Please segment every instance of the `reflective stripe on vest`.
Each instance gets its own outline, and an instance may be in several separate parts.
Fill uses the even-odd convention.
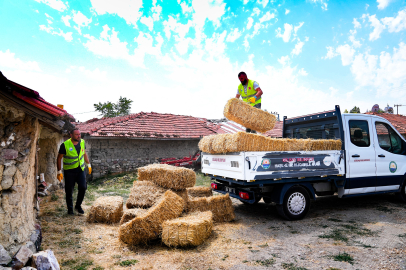
[[[254,81],[252,80],[248,80],[247,87],[247,95],[245,95],[244,87],[241,83],[238,88],[240,95],[244,101],[248,103],[252,106],[257,105],[255,104],[261,103],[261,98],[257,99],[256,102],[252,103],[248,101],[248,98],[255,96],[257,93],[254,88]]]
[[[85,167],[84,161],[85,145],[85,141],[81,139],[80,143],[81,149],[79,155],[78,154],[75,147],[70,138],[69,140],[65,141],[64,144],[65,145],[66,153],[63,158],[63,169],[65,170],[74,169],[80,166],[83,171]]]

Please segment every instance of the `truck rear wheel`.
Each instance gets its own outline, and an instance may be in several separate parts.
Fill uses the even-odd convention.
[[[397,195],[399,198],[400,199],[404,202],[406,202],[406,179],[405,179],[402,184],[401,188],[400,193],[397,193]]]
[[[298,220],[303,219],[306,215],[309,209],[310,205],[310,197],[306,189],[300,186],[294,186],[289,189],[284,196],[282,204],[277,206],[278,213],[283,217],[288,220]]]

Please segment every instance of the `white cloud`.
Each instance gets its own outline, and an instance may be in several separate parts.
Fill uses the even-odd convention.
[[[221,18],[225,13],[225,8],[226,4],[221,0],[192,0],[192,6],[195,11],[193,14],[193,22],[198,32],[202,30],[207,19],[212,22],[216,28],[220,26],[220,22]]]
[[[46,17],[52,19],[54,18],[49,15],[50,14],[45,13]]]
[[[380,36],[380,35],[385,28],[385,27],[376,17],[376,15],[371,15],[373,16],[368,16],[370,22],[372,27],[374,27],[373,33],[372,31],[369,36],[369,40],[372,41],[377,40]]]
[[[388,27],[388,31],[392,33],[393,32],[399,32],[406,29],[406,9],[402,9],[404,10],[399,11],[397,17],[386,17],[382,19],[381,18],[382,23]]]
[[[267,5],[269,1],[270,0],[259,0],[257,2],[257,3],[263,6],[264,9]]]
[[[359,41],[355,39],[355,35],[357,32],[355,29],[354,30],[350,30],[350,34],[349,39],[352,43],[353,47],[357,48],[361,47],[361,45],[360,41]]]
[[[249,1],[250,0],[243,0],[243,4],[246,5]]]
[[[287,63],[288,65],[290,61],[290,57],[287,55],[288,56],[283,56],[280,58],[276,60],[283,66],[287,65]]]
[[[355,51],[352,47],[347,44],[343,45],[341,45],[337,47],[336,52],[340,54],[341,55],[342,65],[345,66],[346,66],[352,63],[352,61]]]
[[[192,6],[188,6],[185,2],[181,2],[183,3],[180,3],[182,9],[182,13],[189,13],[193,11],[193,7]]]
[[[92,18],[88,18],[79,11],[75,12],[74,10],[73,12],[73,16],[72,20],[78,25],[73,27],[81,34],[81,28],[84,27],[88,26],[92,21]]]
[[[285,10],[285,15],[289,14],[290,12],[290,10],[286,9]]]
[[[314,4],[320,3],[322,10],[325,10],[326,11],[328,6],[326,2],[324,1],[326,0],[310,0],[310,2],[316,3]]]
[[[53,23],[53,21],[49,19],[47,19],[47,21],[49,25]]]
[[[122,0],[118,1],[98,0],[90,0],[93,8],[95,12],[99,15],[107,14],[115,14],[125,20],[127,24],[135,26],[137,22],[142,15],[140,11],[142,7],[142,0]]]
[[[288,42],[290,39],[293,28],[292,25],[285,23],[284,26],[284,31],[283,35],[281,32],[281,28],[278,28],[276,31],[276,37],[278,37],[282,38],[284,42]]]
[[[163,22],[164,29],[165,35],[168,39],[171,37],[171,33],[173,32],[179,36],[180,38],[184,38],[187,33],[188,33],[190,28],[192,25],[192,21],[188,21],[188,23],[186,24],[179,23],[178,20],[171,16],[169,16],[168,20]]]
[[[85,75],[88,78],[94,80],[100,80],[104,78],[108,75],[106,71],[102,71],[98,68],[96,68],[93,70],[86,69],[86,67],[82,66],[76,67],[78,66],[70,66],[70,67],[66,69],[66,73],[77,72],[78,72]]]
[[[386,8],[389,4],[391,1],[392,0],[377,0],[378,5],[378,9],[382,9],[381,10]]]
[[[49,26],[41,25],[39,26],[40,30],[44,31],[48,33],[51,33],[53,29],[53,27]]]
[[[73,40],[72,33],[73,32],[69,32],[65,33],[60,29],[59,28],[59,32],[53,31],[53,33],[51,34],[61,36],[67,41],[70,42]]]
[[[260,13],[262,11],[258,8],[256,6],[253,10],[253,13],[250,15],[252,16],[256,15],[257,17]]]
[[[35,61],[24,61],[20,59],[15,57],[15,53],[10,52],[8,49],[4,52],[0,50],[0,67],[15,70],[31,71],[40,72],[41,70],[37,62]]]
[[[239,28],[235,28],[233,31],[232,30],[228,36],[227,35],[226,41],[229,42],[233,42],[239,38],[240,36],[241,38],[241,34],[238,29]]]
[[[274,18],[275,16],[275,15],[273,12],[272,14],[268,11],[264,16],[259,19],[259,22],[262,23],[270,20]]]
[[[151,9],[152,13],[153,11],[152,17],[154,21],[156,21],[160,20],[160,18],[162,11],[162,7],[160,5],[156,5],[156,0],[154,4],[154,5]]]
[[[334,48],[330,46],[326,47],[327,49],[327,54],[324,58],[323,56],[322,59],[331,59],[338,55],[339,54],[335,53]]]
[[[303,69],[305,68],[301,68],[298,72],[299,75],[303,76],[307,76],[309,74]]]
[[[148,27],[148,28],[151,32],[153,30],[153,26],[154,22],[152,17],[147,17],[143,16],[142,18],[141,16],[140,22]]]
[[[294,55],[299,55],[302,51],[303,45],[304,47],[304,42],[303,42],[299,40],[298,40],[297,44],[296,44],[294,49],[292,50],[291,54]]]
[[[39,3],[43,3],[54,9],[59,11],[60,12],[65,11],[68,7],[60,0],[34,0]]]
[[[252,27],[253,23],[253,19],[254,18],[250,17],[249,16],[247,26],[247,30],[248,30]]]
[[[330,87],[329,89],[331,92],[330,96],[331,95],[333,98],[337,92],[338,93],[339,90],[333,87]]]
[[[298,31],[302,26],[303,26],[304,22],[300,22],[299,25],[298,25],[294,27],[294,32],[296,36]]]
[[[62,16],[61,18],[65,25],[69,27],[71,26],[69,21],[71,18],[71,16],[67,15],[66,16]]]
[[[354,24],[354,28],[356,29],[357,28],[361,28],[361,24],[358,22],[356,18],[354,18],[352,23]]]
[[[249,43],[246,35],[244,39],[243,46],[244,46],[246,51],[248,51],[249,47],[250,49]]]

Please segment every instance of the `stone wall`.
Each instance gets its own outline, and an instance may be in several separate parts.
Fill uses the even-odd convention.
[[[0,100],[0,189],[0,243],[10,254],[14,254],[24,242],[30,239],[30,235],[35,231],[36,213],[34,209],[36,205],[35,165],[36,145],[39,136],[40,126],[38,119],[32,117],[6,103],[4,100]]]
[[[39,174],[44,172],[44,178],[48,185],[52,184],[55,188],[59,182],[56,177],[57,173],[57,169],[56,162],[58,154],[59,146],[63,142],[63,138],[62,134],[53,131],[45,127],[42,126],[39,141],[39,149],[40,147],[39,156]]]
[[[116,173],[129,171],[133,171],[138,167],[157,162],[159,158],[167,158],[171,157],[182,158],[186,156],[193,155],[198,151],[198,145],[199,139],[193,140],[153,140],[131,139],[102,139],[88,138],[84,137],[87,147],[86,151],[89,157],[93,171],[93,177],[96,178],[100,177],[109,173]]]

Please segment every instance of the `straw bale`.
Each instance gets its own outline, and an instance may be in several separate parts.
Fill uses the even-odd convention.
[[[247,128],[263,133],[269,130],[273,129],[276,122],[276,116],[267,112],[262,110],[251,106],[247,103],[241,100],[236,98],[231,98],[226,104],[224,108],[224,116],[228,119],[242,125]]]
[[[190,169],[179,167],[172,166],[165,164],[154,164],[138,168],[138,179],[142,181],[142,180],[146,180],[151,181],[160,186],[166,188],[177,190],[182,190],[195,185],[196,181],[196,175],[194,171]]]
[[[145,213],[119,226],[119,239],[123,242],[131,245],[144,244],[153,239],[158,238],[162,230],[162,224],[164,221],[176,218],[180,216],[183,210],[183,206],[184,202],[182,198],[168,189],[158,202]]]
[[[211,136],[212,145],[211,146],[212,152],[205,152],[213,154],[246,151],[309,151],[332,150],[340,150],[342,144],[341,140],[330,140],[301,139],[279,138],[271,138],[256,134],[243,132],[239,132],[234,134],[228,134],[225,140],[222,140],[224,134]],[[219,139],[214,138],[219,135]]]
[[[89,222],[110,223],[114,223],[119,222],[123,214],[123,198],[120,196],[108,196],[106,197],[100,197],[96,199],[91,208],[87,217],[87,221]]]
[[[187,189],[188,195],[192,197],[209,197],[213,195],[212,190],[210,187],[196,186]]]
[[[213,221],[219,222],[230,221],[235,219],[234,207],[232,206],[232,202],[228,194],[216,196],[206,197],[198,197],[196,198],[190,197],[187,205],[188,207],[188,212],[192,212],[201,211],[199,212],[207,211],[211,211],[213,214]]]
[[[209,211],[205,212],[197,212],[186,215],[188,216],[177,218],[177,219],[165,221],[162,226],[162,240],[165,245],[172,247],[176,247],[197,246],[202,244],[210,235],[212,231],[213,226],[212,213]]]
[[[133,208],[148,208],[155,204],[161,197],[166,191],[166,189],[159,186],[150,181],[134,181],[129,197],[126,202],[126,206],[128,209]]]
[[[132,208],[134,209],[130,209],[124,210],[124,212],[123,216],[122,216],[120,221],[120,225],[129,221],[137,217],[138,217],[147,212],[147,210],[142,208]]]
[[[183,190],[171,190],[183,199],[184,203],[183,202],[184,210],[185,212],[187,208],[188,197],[189,199],[188,195],[188,191],[185,189]]]
[[[215,136],[216,135],[208,135],[210,136],[205,136],[199,141],[198,146],[200,150],[204,152],[211,153],[213,152],[213,149],[211,148],[212,140]]]

